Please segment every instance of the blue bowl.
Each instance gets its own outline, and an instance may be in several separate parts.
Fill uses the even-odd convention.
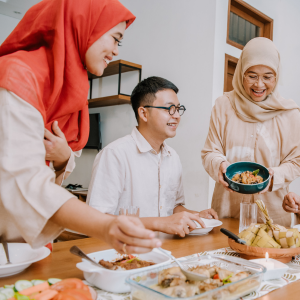
[[[236,192],[244,194],[254,194],[259,192],[265,189],[269,183],[270,179],[270,177],[268,169],[262,165],[252,162],[246,162],[241,161],[243,162],[237,162],[232,164],[228,166],[225,175],[225,180],[229,185],[230,188]],[[259,169],[259,171],[258,175],[262,177],[263,178],[263,182],[262,183],[254,184],[244,184],[235,182],[231,180],[235,174],[239,173],[240,174],[246,171],[248,171],[252,172],[258,169]]]

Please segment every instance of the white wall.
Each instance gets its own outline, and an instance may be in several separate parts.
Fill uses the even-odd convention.
[[[0,13],[0,44],[4,43],[3,42],[8,36],[16,26],[18,24],[19,20],[2,14]]]
[[[283,97],[294,99],[300,107],[300,97],[298,91],[300,76],[298,71],[300,68],[300,41],[299,37],[300,23],[299,15],[300,9],[300,0],[294,0],[284,1],[280,0],[244,0],[248,3],[270,17],[274,20],[273,40],[281,55],[282,69],[282,83],[279,88]],[[212,106],[217,97],[223,94],[224,79],[225,53],[235,57],[239,58],[241,52],[242,51],[226,43],[228,4],[228,0],[217,0],[216,5],[215,43],[214,52],[213,90]],[[290,190],[300,194],[300,177],[290,185]],[[214,186],[214,181],[210,178],[209,185],[209,193],[208,200],[210,204]],[[205,125],[208,129],[208,124]]]
[[[120,49],[120,58],[143,65],[142,79],[153,75],[164,77],[176,84],[180,91],[178,95],[181,103],[185,105],[187,110],[182,118],[176,137],[166,142],[176,149],[182,160],[185,192],[188,207],[199,210],[207,207],[208,183],[208,177],[202,166],[200,152],[206,137],[206,125],[209,121],[212,95],[213,62],[215,5],[215,0],[189,0],[188,5],[186,1],[179,0],[167,1],[154,0],[150,1],[126,0],[120,1],[138,17],[126,32],[123,45]],[[115,139],[130,133],[136,123],[131,107],[127,105],[114,106],[91,110],[101,112],[103,141],[104,146]],[[82,158],[78,159],[78,167],[66,182],[81,183],[87,185],[90,178],[85,171],[82,175],[82,167],[90,168],[96,152],[84,150]],[[117,78],[113,78],[115,84],[112,92],[116,91]],[[103,81],[100,89],[103,95]]]

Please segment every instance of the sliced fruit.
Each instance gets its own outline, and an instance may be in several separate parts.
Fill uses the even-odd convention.
[[[20,280],[16,282],[14,288],[17,292],[27,289],[33,286],[32,282],[27,280]]]

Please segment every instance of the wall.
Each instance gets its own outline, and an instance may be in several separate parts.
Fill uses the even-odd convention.
[[[12,31],[15,27],[18,24],[19,20],[5,15],[2,15],[0,12],[0,44],[4,43],[3,42]]]
[[[279,0],[244,0],[248,3],[273,19],[274,23],[273,40],[281,55],[282,69],[282,81],[279,89],[282,95],[286,98],[293,98],[300,107],[300,98],[298,93],[299,79],[298,71],[300,68],[300,39],[298,38],[300,26],[300,20],[298,16],[300,9],[300,0],[294,0],[285,1]],[[228,4],[228,0],[217,0],[216,5],[215,43],[214,52],[213,87],[213,91],[212,106],[217,97],[223,94],[224,80],[224,73],[225,53],[235,57],[239,58],[241,52],[242,51],[226,43]],[[300,194],[300,177],[290,185],[290,190]],[[211,178],[209,181],[209,191],[208,200],[210,204],[214,186],[214,182]],[[208,123],[206,127],[208,131]]]
[[[215,10],[215,0],[206,1],[190,0],[187,6],[186,1],[173,0],[171,6],[169,1],[154,0],[150,1],[126,0],[120,1],[137,16],[136,21],[126,32],[123,45],[120,49],[120,58],[143,65],[142,79],[154,75],[167,78],[178,86],[180,91],[178,95],[181,103],[185,105],[187,109],[178,128],[176,137],[167,141],[168,144],[175,148],[181,158],[183,169],[183,173],[186,201],[189,207],[198,210],[207,208],[208,182],[208,177],[202,166],[200,152],[205,140],[207,131],[205,126],[209,121],[212,95],[213,61]],[[130,133],[136,124],[132,110],[129,105],[121,105],[90,110],[101,113],[103,141],[104,146],[115,139]],[[87,186],[90,176],[86,169],[90,168],[97,152],[92,150],[84,150],[81,158],[77,160],[77,168],[66,182],[81,183]],[[117,83],[117,78],[106,79],[106,83],[102,82],[93,88],[93,97],[98,94],[105,95],[108,91],[105,85],[109,85],[112,93],[116,93]]]

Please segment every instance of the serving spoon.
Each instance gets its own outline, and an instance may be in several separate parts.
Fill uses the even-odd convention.
[[[175,261],[181,270],[184,275],[185,275],[188,280],[199,281],[199,280],[202,281],[208,279],[208,277],[204,275],[198,274],[194,272],[188,271],[184,265],[167,251],[159,247],[160,248],[156,248],[160,251]]]
[[[75,255],[85,259],[89,261],[93,264],[101,268],[107,269],[105,268],[98,263],[96,262],[85,254],[80,248],[76,246],[72,246],[70,249],[70,252]]]
[[[5,242],[5,238],[3,234],[1,237],[0,235],[0,239],[4,249],[7,260],[7,263],[5,264],[11,264],[9,256],[8,246],[6,240]]]

